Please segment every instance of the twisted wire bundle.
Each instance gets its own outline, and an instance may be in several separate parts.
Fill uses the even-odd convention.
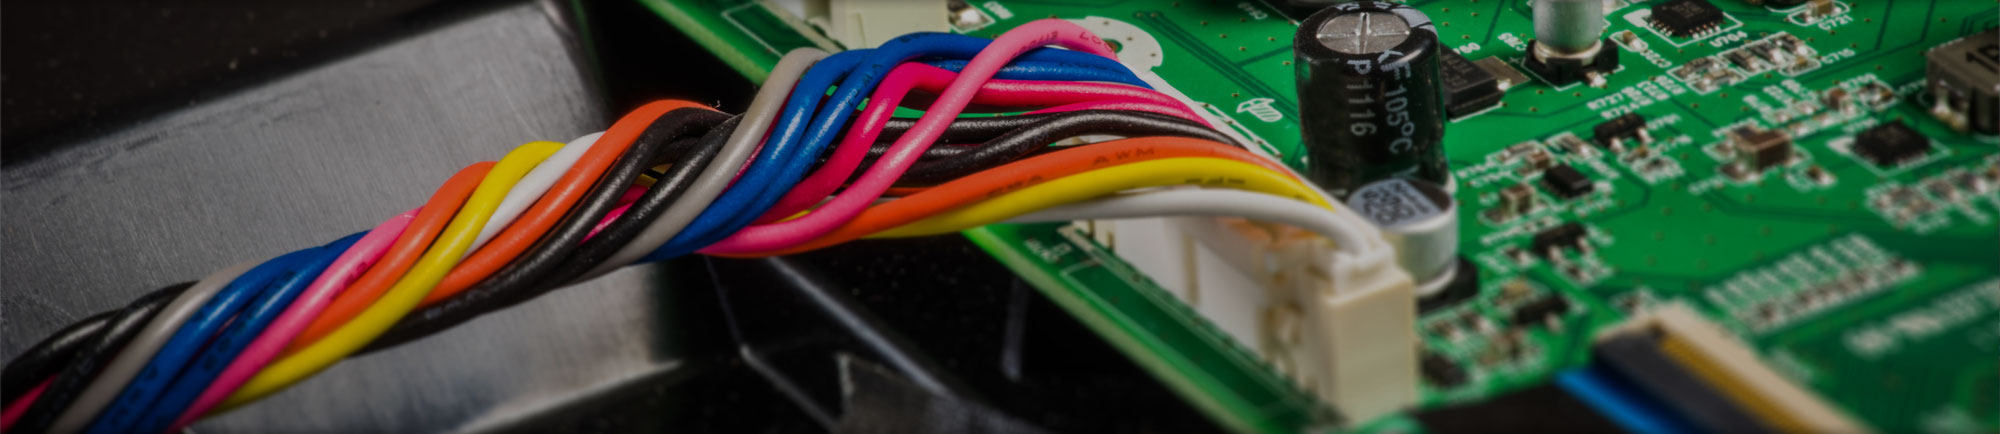
[[[1235,216],[1291,224],[1352,247],[1353,230],[1326,216],[1336,206],[1279,164],[1242,148],[1179,101],[1151,89],[1115,59],[1111,47],[1078,26],[1052,19],[1031,22],[992,40],[949,34],[909,34],[876,48],[829,53],[798,49],[782,57],[746,112],[735,117],[689,101],[659,100],[625,115],[607,130],[564,143],[538,141],[519,146],[496,162],[475,163],[450,176],[425,203],[358,234],[263,261],[251,261],[144,295],[126,306],[79,321],[39,342],[0,370],[5,406],[0,425],[21,432],[165,432],[275,393],[354,354],[396,346],[621,267],[696,253],[737,257],[798,253],[862,238],[933,235],[994,223],[1169,215]],[[925,110],[917,119],[892,117],[904,105]],[[1106,135],[1125,138],[1067,146],[1050,146]],[[970,108],[995,113],[961,118]]]

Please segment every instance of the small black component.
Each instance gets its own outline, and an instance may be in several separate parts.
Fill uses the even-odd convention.
[[[1948,42],[1926,52],[1927,64],[1926,86],[1937,102],[1934,114],[1957,129],[1974,131],[1986,134],[2000,134],[2000,28]]]
[[[1573,199],[1594,191],[1594,185],[1591,179],[1569,165],[1565,164],[1553,167],[1544,171],[1541,182],[1551,193],[1565,199]]]
[[[1468,378],[1466,374],[1462,368],[1450,359],[1434,352],[1423,351],[1420,361],[1420,371],[1422,375],[1429,383],[1444,388],[1453,388],[1465,384]]]
[[[1568,301],[1560,296],[1552,295],[1525,304],[1515,309],[1512,314],[1511,322],[1516,325],[1527,325],[1541,323],[1547,319],[1561,315],[1569,311],[1570,305]]]
[[[1652,25],[1674,37],[1692,37],[1715,29],[1724,22],[1725,16],[1722,10],[1705,0],[1668,0],[1655,4],[1650,8]]]
[[[1502,89],[1496,76],[1452,50],[1441,50],[1440,67],[1440,83],[1443,90],[1447,116],[1453,118],[1461,117],[1497,105],[1502,97]]]
[[[1639,141],[1646,127],[1646,120],[1643,116],[1636,113],[1627,113],[1599,124],[1593,127],[1594,135],[1593,139],[1598,145],[1609,148],[1615,141]]]
[[[1456,273],[1444,287],[1436,293],[1427,295],[1418,299],[1418,310],[1420,314],[1429,312],[1444,307],[1452,306],[1472,298],[1479,293],[1479,268],[1461,254],[1457,259]]]
[[[1581,224],[1576,222],[1570,222],[1548,229],[1536,234],[1532,240],[1531,248],[1533,253],[1546,255],[1553,251],[1564,249],[1575,249],[1581,247],[1587,232]]]
[[[1854,153],[1880,166],[1887,167],[1894,166],[1920,158],[1929,153],[1931,147],[1929,139],[1900,121],[1891,121],[1865,130],[1855,136],[1852,148]]]

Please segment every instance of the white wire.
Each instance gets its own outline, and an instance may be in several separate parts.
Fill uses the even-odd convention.
[[[1359,234],[1334,212],[1292,198],[1235,190],[1213,189],[1168,189],[1116,195],[1104,198],[1052,207],[1007,220],[1016,223],[1174,216],[1240,217],[1253,220],[1286,224],[1316,233],[1333,241],[1340,250],[1357,251],[1365,246]]]
[[[461,257],[469,256],[507,227],[520,215],[552,187],[592,146],[603,133],[599,132],[583,136],[568,143],[533,168],[516,183],[503,198],[490,219],[482,228],[471,245]]]

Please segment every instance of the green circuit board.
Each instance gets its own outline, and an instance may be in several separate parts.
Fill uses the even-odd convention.
[[[2000,430],[2000,221],[2000,189],[1957,186],[2000,184],[2000,137],[1957,131],[1931,114],[1933,99],[1926,89],[1925,49],[2000,26],[2000,3],[1983,0],[1842,1],[1837,14],[1807,18],[1804,7],[1774,9],[1740,0],[1708,0],[1728,15],[1720,28],[1696,37],[1673,37],[1645,24],[1650,0],[1620,0],[1607,7],[1608,34],[1622,56],[1621,67],[1600,85],[1551,86],[1537,79],[1508,88],[1499,106],[1451,120],[1443,140],[1460,201],[1460,253],[1478,267],[1480,292],[1469,300],[1422,314],[1417,324],[1427,357],[1443,358],[1467,373],[1464,385],[1422,384],[1420,407],[1469,402],[1550,380],[1554,372],[1589,363],[1592,333],[1657,303],[1684,302],[1751,345],[1774,368],[1876,430],[1891,432],[1988,432]],[[1239,431],[1282,432],[1313,428],[1411,429],[1407,419],[1349,421],[1289,384],[1220,332],[1091,240],[1056,224],[982,227],[967,234],[1224,426]],[[1158,45],[1156,74],[1208,113],[1295,168],[1302,163],[1291,42],[1298,24],[1262,1],[1142,0],[976,0],[966,4],[991,22],[962,32],[990,37],[1029,20],[1052,17],[1077,20],[1128,50]],[[749,0],[640,0],[749,77],[759,80],[784,50],[803,46],[838,47],[774,3]],[[1437,25],[1443,47],[1472,60],[1497,59],[1519,71],[1534,30],[1529,0],[1413,0]],[[1933,150],[1915,161],[1884,169],[1852,150],[1858,132],[1889,122],[1903,122],[1931,140]],[[1745,171],[1726,145],[1745,129],[1783,132],[1792,144],[1792,158],[1767,169]],[[1615,152],[1584,144],[1593,126],[1627,113],[1643,115],[1651,140],[1645,152]],[[1593,193],[1570,200],[1552,195],[1525,164],[1570,165],[1596,183]],[[1760,70],[1728,63],[1731,54],[1753,44],[1781,42],[1806,47],[1791,65]],[[1550,258],[1528,250],[1535,234],[1569,223],[1582,224],[1588,248]],[[1510,324],[1513,308],[1554,295],[1573,306],[1551,322]],[[1493,211],[1517,197],[1524,185],[1534,210],[1522,214]],[[1827,95],[1837,90],[1853,107],[1835,107]],[[1530,152],[1549,158],[1540,164],[1523,157]]]

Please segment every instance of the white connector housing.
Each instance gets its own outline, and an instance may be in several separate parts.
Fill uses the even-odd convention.
[[[1396,251],[1375,226],[1337,202],[1334,217],[1362,232],[1359,245],[1336,249],[1329,241],[1292,227],[1253,223],[1244,220],[1195,217],[1099,220],[1078,223],[1116,254],[1306,388],[1328,402],[1350,421],[1367,421],[1413,405],[1417,399],[1419,341],[1416,332],[1416,294],[1410,275],[1398,265]],[[1229,114],[1192,99],[1153,72],[1171,56],[1151,33],[1119,18],[1094,16],[1070,20],[1103,38],[1122,42],[1117,58],[1157,90],[1185,103],[1215,126],[1235,125]],[[1222,128],[1241,143],[1263,142],[1248,129]]]
[[[941,0],[804,0],[801,13],[805,21],[819,27],[828,36],[848,49],[872,48],[901,35],[918,32],[945,32],[950,30],[948,2]]]
[[[1302,386],[1330,403],[1350,420],[1369,420],[1416,403],[1418,375],[1415,288],[1408,274],[1397,265],[1395,250],[1378,232],[1369,231],[1359,249],[1336,249],[1329,241],[1293,228],[1232,219],[1186,217],[1091,221],[1085,224],[1098,240],[1240,342],[1255,351]],[[1348,211],[1341,218],[1356,219],[1356,227],[1373,228]]]

